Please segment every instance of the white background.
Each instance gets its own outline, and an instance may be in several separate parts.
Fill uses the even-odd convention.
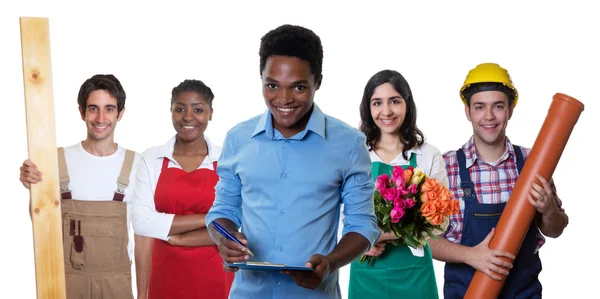
[[[376,72],[386,68],[399,70],[410,82],[418,109],[418,124],[430,142],[444,152],[460,147],[471,135],[470,123],[466,120],[458,92],[468,71],[479,63],[493,61],[508,69],[520,94],[520,100],[507,130],[513,143],[531,147],[544,120],[553,95],[560,92],[573,96],[586,105],[553,176],[571,223],[560,238],[549,240],[540,252],[544,269],[541,275],[545,298],[563,298],[577,293],[587,298],[596,296],[597,272],[596,232],[600,198],[595,191],[598,165],[593,136],[597,136],[599,61],[598,30],[600,23],[596,10],[583,1],[497,1],[493,2],[435,1],[419,4],[414,1],[370,2],[330,4],[326,1],[264,1],[196,1],[187,3],[170,0],[168,4],[154,5],[149,1],[134,4],[124,1],[16,1],[0,3],[0,70],[4,116],[0,118],[3,164],[0,171],[0,181],[5,203],[0,222],[3,239],[0,249],[0,289],[2,298],[35,298],[35,280],[31,224],[28,213],[28,193],[18,181],[18,167],[27,156],[27,150],[19,23],[19,16],[50,17],[53,83],[58,146],[67,146],[85,139],[85,127],[78,114],[76,99],[79,87],[84,80],[96,73],[113,73],[121,80],[127,93],[127,111],[116,132],[117,143],[140,152],[148,147],[163,143],[174,134],[170,120],[169,101],[171,89],[186,78],[202,79],[215,93],[213,120],[207,131],[209,137],[221,144],[228,129],[237,123],[264,111],[259,74],[258,48],[261,35],[284,23],[304,25],[322,37],[324,49],[323,84],[315,99],[324,112],[358,127],[358,108],[365,82]],[[346,295],[348,271],[344,268],[340,282],[342,291]],[[436,262],[438,285],[443,285],[443,266]]]

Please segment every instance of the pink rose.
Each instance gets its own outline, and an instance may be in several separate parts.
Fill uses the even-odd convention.
[[[389,201],[393,202],[399,197],[399,193],[397,189],[395,188],[387,188],[382,191],[380,191],[383,198]]]
[[[390,181],[390,179],[389,175],[385,174],[381,174],[383,175],[378,176],[375,183],[375,187],[378,191],[383,192],[387,187]]]
[[[414,199],[412,198],[410,198],[405,200],[405,208],[408,209],[413,208],[416,203]]]
[[[390,212],[391,221],[392,223],[396,223],[404,216],[405,212],[403,209],[396,207],[394,207]]]
[[[408,192],[412,194],[416,194],[417,192],[417,185],[415,184],[411,184],[408,189]]]
[[[398,166],[394,166],[393,169],[392,175],[392,179],[396,185],[397,186],[404,186],[405,182],[404,177],[404,171],[402,167]]]
[[[406,207],[405,200],[401,198],[397,198],[394,202],[394,207],[401,208],[399,209],[404,209]]]
[[[406,182],[405,181],[403,176],[401,176],[399,177],[394,180],[394,184],[399,187],[404,187]]]
[[[405,185],[402,185],[397,187],[399,194],[400,197],[402,197],[408,194],[410,192],[403,186]]]

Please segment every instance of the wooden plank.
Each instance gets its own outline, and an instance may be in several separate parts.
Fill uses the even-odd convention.
[[[55,122],[49,33],[49,22],[47,18],[20,17],[20,21],[23,73],[28,149],[29,159],[35,163],[43,174],[43,181],[37,184],[32,184],[30,189],[32,221],[34,244],[37,298],[42,299],[66,299],[64,261],[62,239],[62,227],[57,152],[55,133]]]

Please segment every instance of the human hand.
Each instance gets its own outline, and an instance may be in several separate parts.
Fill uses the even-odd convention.
[[[247,252],[247,248],[238,244],[235,242],[224,237],[221,237],[218,247],[222,258],[224,262],[229,263],[234,263],[243,262],[249,259],[249,256]],[[248,244],[244,234],[239,232],[229,232],[233,236],[243,244],[246,245]],[[235,272],[239,270],[237,267],[224,266],[224,270],[228,272]]]
[[[387,242],[383,241],[383,242],[376,243],[370,250],[365,253],[365,255],[370,256],[379,256],[384,252]]]
[[[506,262],[500,258],[503,257],[514,260],[515,256],[508,252],[500,250],[494,250],[489,248],[489,244],[495,233],[495,228],[493,228],[483,241],[474,247],[469,247],[469,251],[465,258],[465,262],[477,270],[485,274],[495,280],[500,280],[503,278],[499,274],[506,276],[509,274],[509,269],[513,267],[512,262]]]
[[[318,254],[313,254],[305,266],[314,270],[312,271],[295,271],[285,270],[281,273],[291,276],[297,285],[306,288],[310,289],[314,289],[318,287],[326,276],[330,273],[330,263],[326,257],[322,255]]]
[[[25,188],[29,189],[31,184],[34,184],[42,181],[42,173],[38,170],[36,165],[28,159],[23,162],[23,164],[20,168],[20,178],[19,178],[21,182]]]
[[[387,232],[383,232],[382,230],[382,232],[376,243],[380,243],[381,242],[394,240],[398,239],[398,238],[393,231]]]
[[[545,215],[554,213],[560,210],[559,209],[553,194],[552,189],[548,181],[546,181],[541,175],[535,174],[542,186],[532,181],[530,193],[528,197],[529,202],[533,205],[540,214]]]
[[[179,246],[180,236],[181,235],[171,235],[167,241],[170,245],[175,246]]]

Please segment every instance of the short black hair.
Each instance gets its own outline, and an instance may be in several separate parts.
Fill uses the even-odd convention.
[[[78,95],[78,104],[84,116],[86,112],[87,102],[89,96],[93,91],[100,90],[104,90],[108,92],[112,97],[116,98],[117,102],[117,109],[119,114],[124,109],[125,105],[126,98],[126,94],[120,82],[114,75],[110,74],[96,74],[90,78],[85,81],[81,86]]]
[[[181,93],[186,92],[195,92],[204,98],[212,109],[212,104],[214,97],[214,95],[210,87],[209,88],[206,84],[199,80],[191,79],[186,79],[178,85],[172,89],[171,96],[171,107],[176,99]]]
[[[406,104],[406,116],[398,132],[398,136],[404,148],[402,153],[405,160],[408,160],[408,151],[417,145],[420,146],[424,144],[425,140],[423,133],[417,126],[416,122],[417,116],[417,110],[410,86],[404,77],[398,72],[394,70],[382,70],[371,77],[365,86],[360,106],[360,114],[361,120],[360,127],[360,131],[364,133],[366,137],[366,145],[370,150],[374,150],[377,143],[381,137],[381,132],[373,120],[371,113],[371,99],[376,88],[381,85],[386,83],[390,83],[396,92],[400,93]]]
[[[278,27],[270,31],[262,37],[259,51],[260,61],[260,72],[261,76],[266,64],[267,59],[272,55],[276,55],[296,57],[309,63],[316,82],[320,81],[322,76],[323,53],[323,49],[320,38],[312,30],[296,25],[291,25],[287,24]]]
[[[470,107],[471,97],[475,94],[479,92],[488,91],[498,91],[502,92],[507,95],[508,99],[508,103],[509,107],[512,107],[512,104],[516,96],[514,90],[507,86],[502,83],[496,82],[481,82],[479,83],[473,83],[463,91],[466,101],[468,107]]]

